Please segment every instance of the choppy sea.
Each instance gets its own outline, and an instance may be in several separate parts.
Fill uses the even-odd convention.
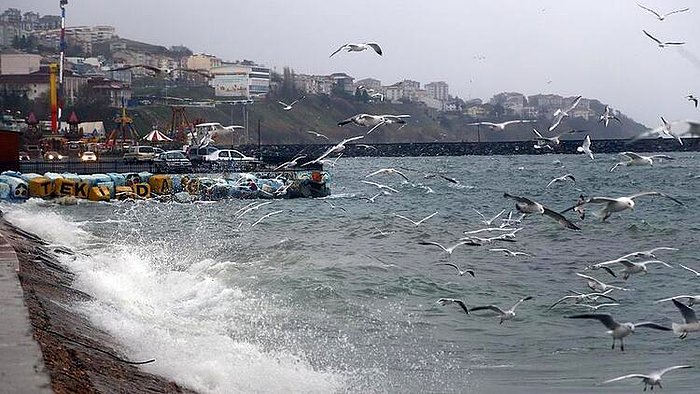
[[[659,251],[658,258],[673,266],[650,265],[649,272],[623,281],[598,270],[585,273],[632,290],[612,293],[621,305],[599,309],[622,322],[654,321],[666,325],[682,320],[673,303],[653,301],[678,294],[700,294],[700,279],[677,264],[700,270],[699,158],[697,153],[671,153],[677,159],[646,167],[624,167],[608,172],[618,155],[597,155],[595,162],[582,155],[424,157],[340,159],[331,171],[332,196],[326,199],[276,200],[238,218],[235,213],[253,201],[239,200],[190,204],[147,202],[81,203],[76,206],[61,206],[38,200],[0,206],[9,221],[56,244],[67,246],[82,253],[59,258],[76,276],[75,287],[94,296],[93,302],[74,304],[76,312],[87,315],[96,326],[110,333],[131,359],[157,359],[143,368],[204,393],[280,392],[499,393],[605,393],[642,391],[637,378],[600,386],[603,380],[631,373],[644,373],[672,365],[691,364],[697,368],[673,371],[664,376],[664,392],[697,393],[700,386],[700,333],[692,333],[683,341],[670,332],[640,328],[625,340],[625,351],[610,350],[611,340],[604,326],[595,320],[572,320],[564,317],[589,310],[565,302],[550,310],[549,306],[572,290],[587,292],[584,280],[574,275],[587,265],[658,246],[677,247],[678,251]],[[451,246],[467,231],[483,228],[475,209],[489,216],[514,209],[513,201],[503,197],[503,191],[532,198],[557,211],[573,205],[580,194],[614,197],[659,190],[683,201],[684,207],[662,197],[639,197],[635,210],[616,214],[604,222],[592,216],[597,207],[589,206],[587,219],[579,223],[572,211],[567,216],[581,226],[581,231],[566,230],[545,216],[525,217],[514,242],[457,247],[451,256],[420,241],[434,241]],[[479,312],[467,315],[454,305],[440,306],[439,297],[462,298],[470,307],[493,304],[506,308],[525,295],[534,297],[519,307],[515,319],[499,325],[497,315]],[[361,180],[378,181],[399,191],[366,201],[379,190]],[[410,180],[394,175],[364,176],[380,168],[399,168]],[[508,257],[488,249],[502,247],[529,253],[532,257]],[[440,264],[448,261],[475,271],[476,277],[458,276],[453,268]],[[545,187],[551,178],[571,173],[577,180]],[[416,220],[439,212],[417,227],[396,214]],[[441,174],[459,181],[455,184],[430,174]],[[262,216],[282,210],[254,225]]]

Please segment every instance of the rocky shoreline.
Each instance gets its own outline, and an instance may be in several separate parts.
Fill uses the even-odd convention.
[[[130,361],[121,353],[115,340],[106,333],[92,326],[88,319],[74,312],[70,306],[75,302],[90,300],[90,296],[71,287],[74,275],[63,267],[55,257],[55,253],[72,254],[69,250],[51,248],[45,241],[34,235],[17,228],[0,217],[0,232],[15,250],[19,263],[19,277],[33,330],[33,337],[40,344],[45,368],[50,375],[52,391],[56,393],[196,393],[191,390],[158,376],[142,371],[137,365],[159,360]]]

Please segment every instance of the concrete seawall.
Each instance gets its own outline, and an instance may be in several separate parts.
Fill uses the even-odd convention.
[[[3,315],[0,320],[0,393],[113,393],[195,393],[164,378],[145,372],[138,367],[139,362],[130,361],[120,350],[115,340],[106,333],[94,327],[86,317],[76,313],[71,307],[72,303],[90,300],[90,296],[72,288],[73,274],[65,269],[55,256],[53,248],[36,236],[13,226],[0,217],[0,303]],[[65,249],[61,253],[71,253]]]

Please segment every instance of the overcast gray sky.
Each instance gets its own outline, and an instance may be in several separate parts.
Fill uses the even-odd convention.
[[[228,61],[247,59],[261,63],[279,71],[287,65],[299,73],[325,74],[345,72],[358,79],[369,77],[380,79],[385,86],[406,78],[424,83],[442,80],[449,84],[451,94],[465,98],[488,98],[501,91],[515,91],[527,94],[550,93],[599,99],[650,127],[660,125],[659,115],[669,120],[700,119],[700,112],[684,97],[690,93],[700,96],[700,3],[689,0],[643,0],[641,4],[663,12],[690,6],[691,11],[672,15],[662,22],[630,0],[558,0],[536,1],[514,0],[441,0],[426,1],[374,0],[346,1],[310,0],[225,1],[207,0],[68,0],[67,25],[113,25],[121,37],[167,46],[183,44],[196,52],[210,53]],[[3,6],[37,11],[41,14],[59,14],[58,0],[4,0]],[[382,58],[371,52],[330,54],[345,42],[377,41],[385,51]],[[686,41],[682,48],[660,48],[642,33],[642,28],[663,41]]]

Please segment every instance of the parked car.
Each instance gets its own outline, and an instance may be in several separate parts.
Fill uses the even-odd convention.
[[[161,173],[171,173],[192,172],[192,164],[182,151],[174,150],[172,151],[167,151],[159,155],[153,160],[154,172]]]
[[[90,151],[84,151],[80,156],[81,163],[82,162],[97,162],[97,157],[95,153]]]
[[[43,156],[45,161],[61,161],[64,157],[64,156],[55,151],[46,151]]]
[[[124,155],[123,159],[125,163],[145,162],[152,162],[156,155],[156,152],[154,148],[150,146],[131,146],[128,151]]]
[[[246,155],[239,151],[230,149],[221,149],[211,153],[204,158],[206,162],[217,167],[229,167],[236,170],[247,171],[257,168],[262,162],[252,157]]]
[[[202,147],[198,148],[194,147],[190,148],[187,155],[189,159],[192,163],[200,163],[204,161],[204,157],[220,149],[214,146],[213,146]]]
[[[28,153],[23,151],[22,151],[20,152],[19,153],[19,161],[30,161],[30,157]]]

